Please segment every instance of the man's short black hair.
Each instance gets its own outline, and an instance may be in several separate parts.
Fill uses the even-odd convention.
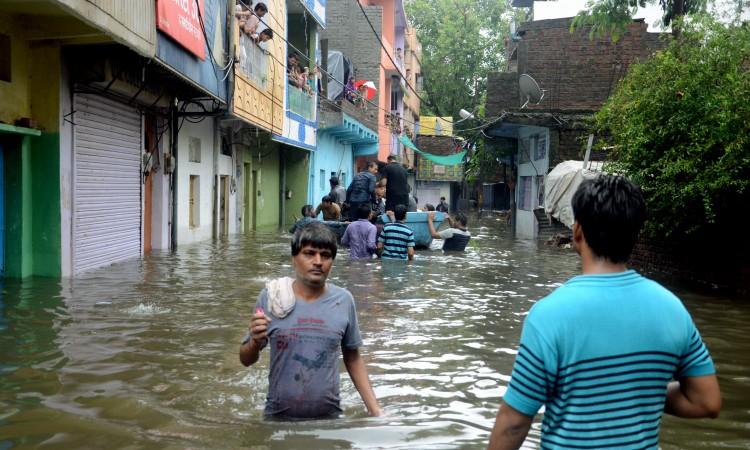
[[[595,255],[615,263],[627,263],[646,217],[645,201],[640,188],[622,176],[608,175],[601,175],[596,178],[583,181],[571,200],[575,220],[580,226],[587,244]]]
[[[356,218],[359,219],[369,219],[369,216],[372,210],[370,205],[367,203],[363,203],[358,206],[358,207],[356,211]]]
[[[445,201],[447,199],[445,197],[441,196],[440,199],[441,201]]]
[[[430,203],[426,203],[428,204],[425,204],[425,210],[428,211],[435,211],[435,206]]]
[[[330,250],[334,260],[337,252],[337,237],[330,228],[323,224],[318,222],[311,222],[298,229],[293,236],[291,243],[291,252],[292,256],[297,256],[304,247],[309,246],[318,249],[325,249]]]
[[[402,204],[399,204],[395,206],[394,211],[395,220],[400,221],[404,220],[406,217],[407,210],[407,206],[406,206]]]
[[[268,28],[267,28],[260,32],[260,35],[266,35],[270,38],[268,39],[273,39],[274,36],[273,31],[272,29]]]
[[[329,202],[333,202],[333,200],[331,196],[330,195],[326,195],[322,198],[322,202],[324,203]]]
[[[312,205],[306,204],[301,208],[301,212],[303,217],[310,217],[314,211]]]
[[[398,157],[395,155],[390,155],[387,157],[387,161],[392,162],[396,162],[398,161]]]
[[[339,181],[338,177],[334,176],[330,176],[332,177],[329,180],[329,182],[334,186],[335,186],[339,185]]]
[[[377,168],[378,167],[378,163],[375,161],[369,161],[367,164],[367,168],[373,167],[373,166]]]
[[[465,227],[468,225],[468,220],[466,215],[462,212],[456,212],[454,215],[454,219]]]
[[[265,3],[261,2],[259,2],[259,3],[255,5],[254,10],[257,14],[257,12],[262,12],[267,13],[268,11],[268,9]]]

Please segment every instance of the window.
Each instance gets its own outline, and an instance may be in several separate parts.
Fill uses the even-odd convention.
[[[344,172],[342,172],[339,178],[339,185],[345,187],[347,186],[346,179],[346,173]]]
[[[189,162],[193,162],[200,163],[201,161],[201,142],[200,138],[190,136],[189,139]]]
[[[319,182],[320,190],[325,192],[326,188],[325,181],[326,176],[325,175],[325,170],[321,169],[320,172],[320,177]]]
[[[544,207],[544,200],[545,196],[544,189],[544,176],[538,176],[534,178],[536,178],[537,200],[536,207]]]
[[[519,141],[520,153],[519,164],[522,164],[530,162],[530,155],[532,139],[528,138],[524,138]]]
[[[521,181],[519,185],[518,198],[518,208],[522,210],[532,210],[532,176],[521,176]]]
[[[196,175],[190,175],[189,180],[189,224],[190,228],[196,228],[200,227],[200,176]]]
[[[536,143],[534,151],[534,160],[538,160],[546,158],[547,150],[546,145],[547,147],[547,141],[546,134],[539,134],[536,139]]]

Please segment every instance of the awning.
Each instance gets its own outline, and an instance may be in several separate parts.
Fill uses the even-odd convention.
[[[417,148],[411,140],[406,136],[400,136],[399,139],[402,144],[418,153],[435,164],[447,166],[453,166],[462,163],[466,154],[465,150],[455,154],[449,155],[436,155],[425,152]]]

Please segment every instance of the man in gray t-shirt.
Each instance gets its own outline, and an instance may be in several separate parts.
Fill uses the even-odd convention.
[[[312,223],[304,226],[295,233],[292,243],[292,260],[296,275],[286,286],[281,278],[280,283],[261,292],[256,304],[256,311],[251,320],[248,333],[240,349],[240,360],[246,367],[258,362],[260,352],[267,344],[271,345],[269,388],[265,410],[266,417],[280,419],[312,419],[336,417],[341,412],[339,389],[339,353],[343,354],[344,364],[371,415],[379,415],[381,411],[370,384],[367,371],[358,349],[362,344],[353,297],[347,290],[325,282],[336,254],[336,237],[327,226],[318,223]]]

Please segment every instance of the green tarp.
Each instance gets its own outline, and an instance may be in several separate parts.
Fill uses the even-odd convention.
[[[466,152],[465,150],[455,154],[449,155],[436,155],[425,152],[417,148],[411,140],[406,136],[400,136],[399,138],[400,142],[418,153],[435,164],[449,166],[457,165],[462,163]]]

